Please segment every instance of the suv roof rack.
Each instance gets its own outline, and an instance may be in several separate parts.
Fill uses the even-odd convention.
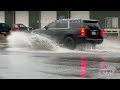
[[[82,19],[85,21],[98,21],[100,20],[90,19]]]
[[[74,18],[72,19],[57,19],[60,20],[83,20],[79,18]]]
[[[69,19],[57,19],[60,20],[85,20],[88,21],[86,20],[91,21],[98,21],[100,20],[90,19],[86,19],[76,18],[73,18]]]

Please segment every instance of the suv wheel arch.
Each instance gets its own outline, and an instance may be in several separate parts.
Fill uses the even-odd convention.
[[[76,43],[73,37],[66,37],[64,40],[63,44],[65,48],[71,49],[75,49],[76,47]]]

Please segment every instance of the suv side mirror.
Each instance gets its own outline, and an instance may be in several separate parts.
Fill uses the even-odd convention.
[[[47,26],[44,27],[47,31],[48,27]]]

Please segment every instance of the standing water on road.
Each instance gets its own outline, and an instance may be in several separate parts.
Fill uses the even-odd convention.
[[[44,36],[36,34],[32,34],[21,32],[13,32],[12,34],[11,32],[11,36],[10,34],[7,39],[9,49],[8,47],[8,50],[21,50],[22,47],[22,51],[24,47],[24,50],[29,50],[33,49],[31,50],[44,51],[59,51],[66,52],[64,51],[71,52],[80,52],[82,51],[77,48],[74,50],[70,50],[60,47],[57,43],[50,39]],[[97,52],[104,52],[102,51],[109,52],[119,52],[120,46],[120,38],[118,37],[107,37],[109,38],[105,38],[105,41],[104,39],[103,44],[98,45],[97,44],[96,49],[88,49],[84,51],[81,52],[83,52],[87,51],[88,52],[92,51]],[[78,47],[80,47],[79,45]]]
[[[118,53],[120,48],[120,44],[119,39],[118,37],[112,38],[105,38],[103,44],[99,45],[98,44],[96,50],[92,50],[80,51],[79,49],[73,50],[68,50],[59,46],[52,40],[44,36],[39,35],[35,34],[30,34],[22,32],[15,32],[13,33],[12,34],[8,36],[6,45],[5,49],[1,49],[5,47],[0,47],[0,78],[82,78],[120,78],[120,53]],[[0,43],[1,46],[3,44],[1,43]]]
[[[112,37],[113,36],[109,37],[105,38],[103,44],[99,45],[97,45],[96,51],[102,51],[115,52],[120,52],[120,37],[116,37],[118,36],[114,37],[116,36]]]

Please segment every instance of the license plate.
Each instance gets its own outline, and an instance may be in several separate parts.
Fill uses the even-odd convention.
[[[92,35],[96,35],[96,32],[92,32]]]

